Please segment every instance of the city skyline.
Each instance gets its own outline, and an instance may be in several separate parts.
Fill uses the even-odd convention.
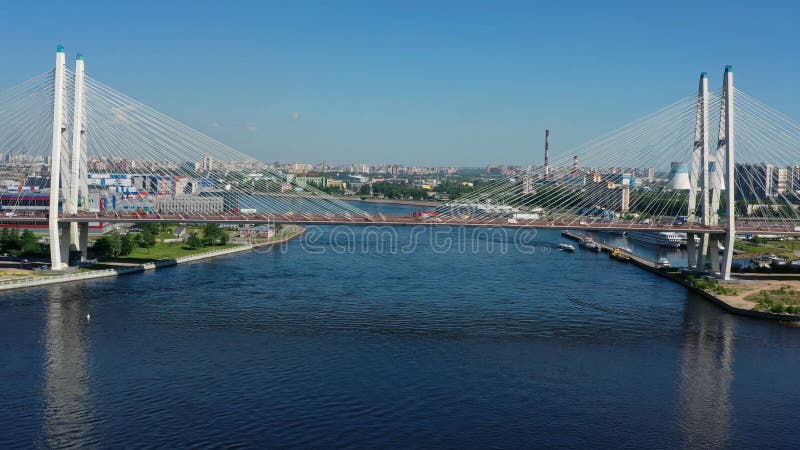
[[[70,54],[84,52],[90,75],[260,160],[324,161],[334,155],[341,161],[392,161],[400,164],[480,166],[499,163],[525,165],[541,160],[541,130],[553,129],[552,150],[555,157],[596,136],[691,93],[694,78],[703,69],[715,75],[718,68],[731,62],[741,70],[740,85],[791,116],[800,117],[800,106],[793,100],[798,89],[788,77],[769,77],[768,73],[793,73],[797,63],[758,50],[763,47],[784,48],[799,36],[789,23],[796,6],[787,2],[755,7],[744,4],[673,4],[654,14],[649,6],[636,4],[584,5],[576,12],[564,6],[505,2],[500,9],[470,2],[457,8],[444,5],[406,6],[349,2],[336,5],[312,4],[308,6],[191,4],[96,7],[90,3],[49,16],[47,7],[10,4],[0,6],[3,42],[17,42],[13,60],[0,75],[0,86],[9,87],[44,69],[40,55],[62,42]],[[653,35],[649,30],[670,23],[671,34]],[[149,33],[142,35],[135,24],[146,21]],[[747,25],[748,37],[735,32]],[[697,17],[716,18],[699,24]],[[696,39],[698,29],[707,38]]]
[[[0,374],[5,388],[0,416],[0,449],[112,447],[361,448],[794,448],[799,360],[800,322],[800,119],[800,87],[795,82],[798,5],[785,1],[588,2],[368,0],[60,2],[0,2],[0,47],[5,50],[0,80]]]

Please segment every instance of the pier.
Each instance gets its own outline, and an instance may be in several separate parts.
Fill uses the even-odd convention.
[[[648,259],[629,252],[623,252],[628,258],[628,262],[639,267],[682,285],[715,304],[732,313],[740,315],[800,324],[800,315],[786,314],[780,314],[764,311],[760,311],[747,308],[748,304],[735,296],[719,295],[693,285],[687,280],[687,276],[693,274],[688,269],[668,268],[659,267],[657,263]],[[565,230],[560,234],[566,238],[580,243],[585,236],[569,230]],[[595,241],[595,243],[601,251],[610,255],[615,247]],[[745,286],[749,283],[758,283],[751,278],[730,283],[735,286]],[[759,280],[763,283],[769,284],[769,280]],[[696,275],[700,277],[705,277],[701,274]],[[756,285],[756,290],[761,286]]]

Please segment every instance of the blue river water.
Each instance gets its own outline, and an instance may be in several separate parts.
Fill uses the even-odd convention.
[[[438,230],[410,227],[365,229],[312,226],[304,237],[284,245],[136,275],[0,294],[0,447],[170,447],[467,448],[591,447],[700,448],[727,447],[795,447],[800,423],[796,408],[800,405],[800,328],[730,315],[679,286],[603,254],[559,252],[551,247],[562,239],[557,232]]]

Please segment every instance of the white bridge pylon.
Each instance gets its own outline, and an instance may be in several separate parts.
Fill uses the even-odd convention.
[[[67,89],[65,52],[63,46],[57,46],[54,72],[53,109],[53,134],[50,161],[51,172],[50,177],[50,192],[48,222],[51,264],[52,270],[63,270],[68,266],[70,250],[81,250],[82,260],[86,259],[88,240],[88,223],[81,224],[58,221],[60,198],[62,190],[67,192],[63,206],[65,213],[73,214],[77,213],[79,187],[85,179],[86,168],[80,162],[85,159],[85,145],[83,141],[85,131],[84,92],[84,63],[82,55],[77,54],[74,78],[73,117],[72,144],[69,161],[62,161],[62,153],[67,141],[66,115],[68,111],[66,98]],[[68,168],[65,174],[61,172]]]
[[[505,221],[502,210],[517,205],[531,209],[517,223],[532,227],[565,228],[598,220],[592,209],[612,208],[623,193],[617,229],[648,229],[654,232],[680,229],[679,223],[656,224],[646,217],[688,216],[688,265],[703,270],[708,265],[723,278],[730,279],[736,228],[734,164],[734,90],[732,67],[725,68],[723,88],[719,96],[709,94],[707,75],[701,74],[698,91],[661,110],[590,142],[565,157],[573,162],[566,176],[566,165],[548,159],[541,174],[529,166],[524,179],[526,188],[518,189],[517,175],[488,185],[437,209],[436,221],[464,225],[499,224]],[[89,203],[97,204],[95,189],[88,190],[89,171],[128,170],[133,166],[112,165],[128,160],[141,165],[145,177],[184,178],[180,193],[165,190],[165,195],[194,194],[200,179],[215,181],[214,189],[267,202],[264,212],[300,222],[370,223],[375,220],[366,212],[316,189],[305,177],[296,177],[259,162],[86,76],[84,59],[77,55],[74,73],[66,69],[64,47],[57,47],[55,69],[47,76],[53,91],[36,83],[37,101],[31,100],[24,90],[11,91],[18,105],[31,108],[41,104],[42,115],[31,115],[32,126],[42,126],[41,143],[18,126],[0,130],[4,148],[38,148],[47,153],[50,136],[50,191],[47,217],[52,268],[61,271],[68,265],[71,251],[79,250],[85,258],[88,238],[88,222],[118,217],[118,211],[132,211],[138,206],[104,209],[99,214],[91,213]],[[793,132],[800,143],[800,127],[741,94],[742,157],[746,160],[748,146],[758,149],[767,128],[757,126],[764,117]],[[651,167],[652,190],[632,192],[623,175],[617,187],[606,185],[599,172],[605,167],[642,167],[640,161]],[[689,187],[672,187],[655,176],[655,169],[676,160],[674,150],[684,159],[694,130]],[[246,164],[222,166],[224,170],[184,169],[183,163],[206,158],[218,161],[233,161]],[[720,115],[716,148],[712,147],[709,116],[719,101]],[[752,217],[740,222],[743,232],[754,232]],[[197,222],[204,218],[202,213],[191,210],[186,220]],[[159,206],[151,220],[175,211]],[[766,138],[794,143],[794,134]],[[577,154],[581,149],[581,161],[591,161],[584,170],[578,167]],[[223,211],[230,212],[227,196],[219,199]],[[726,249],[721,259],[715,248],[721,240]],[[389,222],[413,222],[411,217],[398,217]],[[720,211],[727,211],[727,224],[720,224]],[[279,199],[296,196],[292,207]],[[693,246],[695,234],[701,239],[698,250]],[[230,202],[250,209],[236,197]],[[0,110],[0,117],[9,117],[8,108]],[[792,224],[788,217],[781,217],[783,226]],[[109,166],[97,165],[97,161],[112,161]],[[146,196],[150,187],[139,187]],[[23,88],[42,80],[40,76]],[[52,124],[49,102],[52,94]],[[796,148],[781,141],[785,148]],[[269,184],[255,184],[258,179]]]
[[[708,262],[713,273],[719,272],[722,279],[730,280],[735,235],[734,152],[734,97],[733,70],[731,66],[726,66],[723,79],[723,86],[721,96],[720,117],[717,146],[713,155],[709,148],[709,102],[708,79],[706,72],[701,73],[697,101],[694,150],[693,150],[687,214],[688,220],[693,224],[697,216],[697,190],[700,190],[702,225],[706,227],[717,226],[719,222],[719,209],[722,191],[727,185],[727,226],[724,236],[701,233],[698,249],[694,245],[696,234],[688,234],[687,239],[687,249],[688,265],[702,271]],[[723,260],[720,265],[718,247],[719,243],[724,243],[725,250]],[[722,162],[724,170],[718,170]]]
[[[74,216],[86,212],[89,147],[110,152],[112,156],[126,158],[139,147],[145,162],[157,162],[167,157],[182,158],[177,161],[191,161],[193,148],[201,148],[206,155],[242,157],[234,150],[86,77],[83,56],[77,54],[74,73],[66,70],[64,47],[58,46],[52,80],[52,140],[50,156],[50,184],[48,218],[51,264],[53,270],[64,270],[68,264],[71,251],[79,250],[85,259],[88,240],[88,222],[72,220]],[[720,118],[716,150],[710,148],[708,76],[702,73],[695,105],[690,96],[684,110],[682,101],[658,115],[648,116],[639,123],[664,129],[658,119],[663,117],[673,121],[660,136],[671,137],[685,150],[687,144],[679,139],[683,130],[689,135],[692,125],[683,122],[683,117],[694,118],[694,141],[688,193],[682,196],[690,223],[694,225],[700,217],[696,233],[701,238],[698,251],[693,246],[695,234],[689,234],[687,241],[689,266],[703,270],[709,262],[713,272],[719,272],[722,278],[730,279],[736,228],[734,201],[734,91],[732,67],[727,66],[721,94]],[[331,220],[350,220],[367,214],[330,196],[325,197],[304,182],[275,170],[272,175],[315,196],[299,214],[311,221],[316,211]],[[562,204],[571,204],[564,191],[552,190],[542,201],[560,211],[565,229],[581,216]],[[596,191],[576,203],[607,202],[616,190]],[[649,154],[657,151],[660,140],[646,141],[655,135],[629,140],[631,149],[638,141]],[[639,205],[656,212],[657,203],[642,196]],[[559,182],[552,178],[546,162],[543,187]],[[492,187],[482,193],[499,198],[505,187]],[[245,183],[240,179],[224,180],[245,193]],[[727,226],[720,227],[718,210],[727,209]],[[724,241],[725,251],[721,262],[716,248],[719,241]],[[663,195],[670,200],[680,200],[676,191],[664,191]],[[727,187],[726,205],[721,209],[722,193]],[[576,157],[572,173],[577,178],[579,170]],[[612,139],[603,138],[602,144],[611,147]],[[505,195],[513,200],[519,196],[535,193]],[[629,224],[632,229],[641,224],[635,220]],[[661,150],[659,159],[669,157]],[[474,212],[472,221],[481,222]],[[87,91],[93,96],[87,102]],[[554,220],[548,226],[555,226],[558,222]],[[170,171],[182,169],[160,169]]]
[[[49,187],[47,218],[52,270],[64,270],[69,263],[71,252],[79,250],[85,260],[88,240],[88,222],[103,222],[103,213],[116,217],[118,212],[134,210],[156,214],[187,213],[190,221],[200,215],[221,213],[235,216],[240,209],[275,214],[297,215],[302,221],[322,217],[331,220],[335,217],[347,221],[370,220],[371,214],[337,197],[330,195],[306,177],[286,173],[251,157],[86,76],[83,55],[77,54],[74,73],[67,69],[64,48],[58,45],[54,70],[5,91],[0,91],[0,147],[8,157],[20,156],[20,161],[41,161],[49,156],[49,186],[22,163],[15,177],[19,188],[17,198],[9,200],[9,209],[32,207],[19,199],[27,192]],[[111,184],[106,191],[89,189],[89,184],[103,186],[105,179],[90,179],[89,167],[99,175],[119,175],[131,184]],[[67,219],[81,214],[90,215],[92,220],[76,221]],[[136,187],[131,179],[134,173],[138,175]],[[127,202],[117,209],[116,201]]]

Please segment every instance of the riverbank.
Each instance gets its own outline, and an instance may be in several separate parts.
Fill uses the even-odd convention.
[[[800,290],[800,280],[779,276],[769,277],[764,274],[760,276],[737,274],[737,279],[732,281],[708,280],[723,288],[715,290],[706,288],[705,283],[693,282],[681,270],[660,268],[655,262],[631,253],[624,252],[630,263],[651,272],[680,284],[693,291],[715,304],[732,313],[745,316],[796,323],[800,323],[800,315],[778,313],[756,309],[759,305],[757,301],[752,301],[753,297],[762,291],[771,291],[786,286]],[[564,231],[561,236],[576,241],[582,241],[582,235],[569,231]],[[610,254],[613,250],[611,246],[595,242],[603,252]]]
[[[360,198],[342,197],[341,199],[345,201],[352,202],[378,203],[385,204],[390,204],[412,206],[418,206],[436,208],[445,204],[441,202],[422,200],[410,200],[392,199]]]
[[[221,249],[206,251],[174,258],[153,259],[148,261],[135,260],[120,258],[120,259],[100,261],[91,268],[84,268],[72,273],[41,275],[0,282],[0,291],[12,290],[33,287],[118,276],[158,269],[232,254],[251,250],[258,247],[265,247],[279,245],[300,236],[305,232],[304,228],[297,225],[286,225],[282,231],[273,237],[253,242],[236,243]]]
[[[278,245],[282,244],[298,237],[305,233],[306,229],[298,225],[291,224],[283,226],[283,229],[271,238],[261,239],[253,239],[249,244],[254,248],[264,247]]]

